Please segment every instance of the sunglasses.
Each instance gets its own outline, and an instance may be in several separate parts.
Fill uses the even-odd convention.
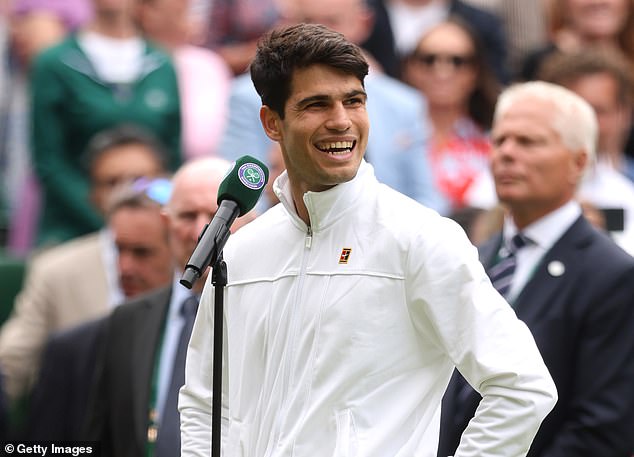
[[[475,60],[473,56],[469,55],[446,54],[430,53],[416,53],[411,57],[415,60],[430,68],[435,67],[438,63],[442,63],[446,65],[450,65],[456,69],[464,68],[473,64]]]
[[[154,178],[152,179],[143,177],[137,179],[132,183],[132,187],[135,192],[144,193],[147,197],[163,206],[168,202],[171,195],[172,188],[172,184],[170,180],[165,178]]]

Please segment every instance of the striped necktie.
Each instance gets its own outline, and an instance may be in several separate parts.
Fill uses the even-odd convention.
[[[517,265],[516,254],[518,250],[527,245],[530,241],[519,232],[511,238],[510,242],[506,243],[500,251],[499,260],[489,271],[489,276],[493,285],[502,296],[506,298],[511,286],[514,273]]]

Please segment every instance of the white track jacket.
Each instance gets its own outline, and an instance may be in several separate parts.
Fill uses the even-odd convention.
[[[310,228],[295,214],[285,173],[274,183],[281,203],[232,235],[224,250],[229,282],[225,290],[222,448],[224,457],[435,457],[438,442],[441,399],[455,366],[484,397],[476,414],[465,433],[455,457],[524,456],[541,422],[556,403],[556,389],[529,331],[491,284],[469,240],[458,225],[376,181],[371,165],[363,161],[355,179],[324,192],[305,194],[304,199],[310,215]],[[213,286],[206,283],[189,347],[185,385],[181,390],[182,456],[210,456],[213,328]]]

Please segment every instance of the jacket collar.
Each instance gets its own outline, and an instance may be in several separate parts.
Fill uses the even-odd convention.
[[[303,198],[309,213],[312,232],[323,230],[355,209],[362,197],[366,195],[376,181],[372,166],[363,159],[356,175],[350,182],[339,184],[328,190],[321,192],[308,192],[304,194]],[[284,171],[274,182],[274,191],[294,223],[304,230],[307,230],[306,224],[299,218],[293,202],[287,173]]]
[[[105,84],[98,76],[92,64],[84,52],[79,44],[77,33],[76,31],[68,37],[63,46],[64,48],[60,56],[60,59],[62,63],[78,72],[83,74],[101,84]],[[168,62],[170,58],[145,39],[145,49],[140,73],[137,80],[140,80]]]

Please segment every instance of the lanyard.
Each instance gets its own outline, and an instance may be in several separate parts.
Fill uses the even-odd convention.
[[[156,442],[158,435],[159,421],[157,405],[158,395],[158,385],[159,377],[160,361],[167,323],[167,312],[162,325],[160,340],[159,340],[155,354],[155,359],[153,373],[151,381],[150,395],[148,407],[147,443],[146,444],[146,457],[153,457],[155,449]]]

